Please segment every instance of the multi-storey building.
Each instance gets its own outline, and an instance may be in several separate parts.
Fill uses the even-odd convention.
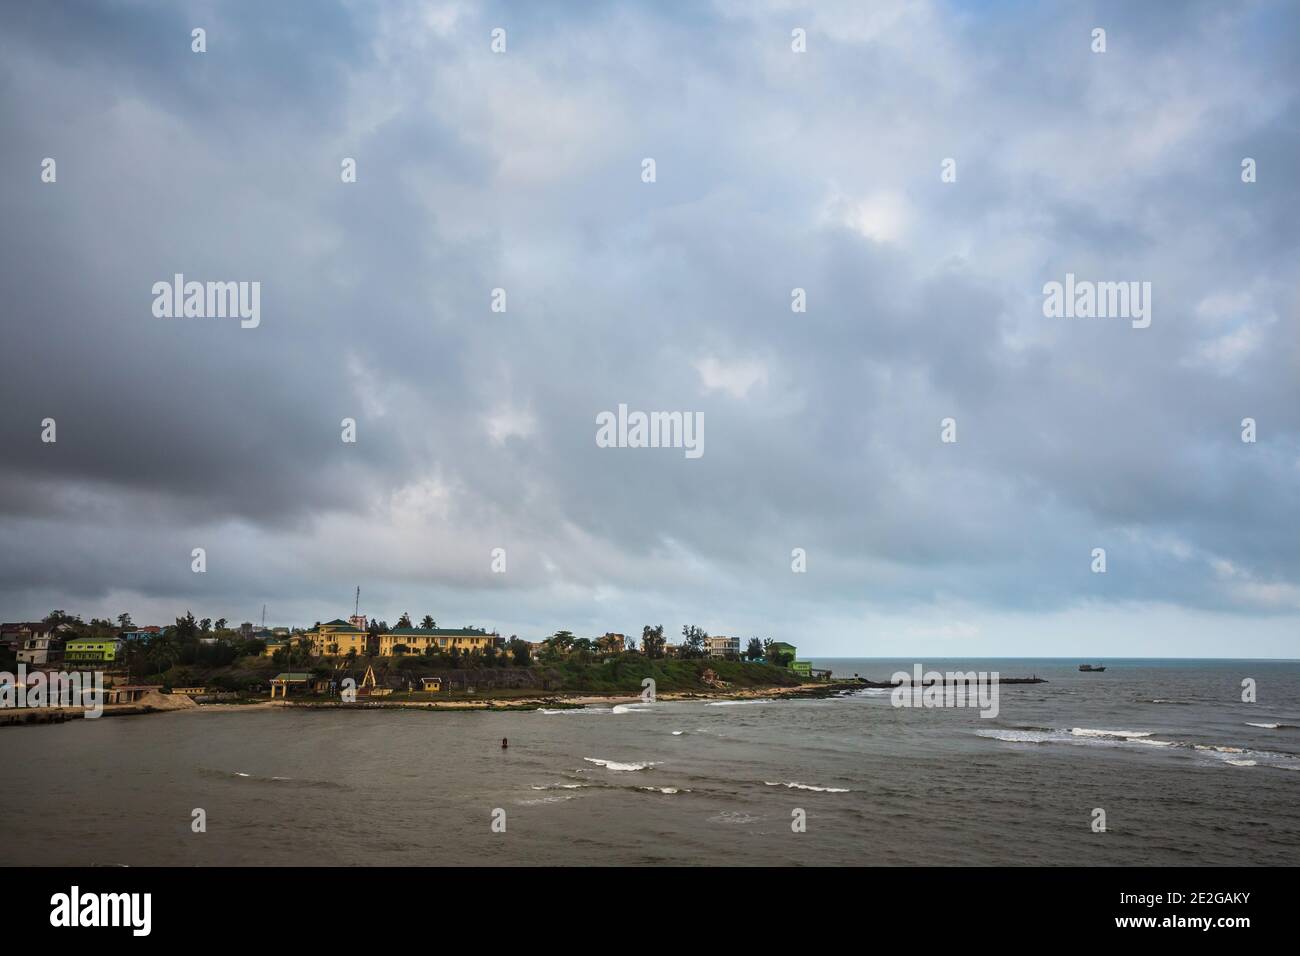
[[[112,664],[119,658],[122,645],[122,641],[118,639],[86,638],[76,638],[66,641],[64,654],[66,662],[71,665],[80,664]]]
[[[422,654],[432,647],[436,652],[449,653],[454,647],[461,653],[482,652],[492,643],[494,636],[482,630],[470,628],[455,629],[396,628],[379,636],[379,656],[393,656],[395,647],[404,646],[409,654]]]
[[[740,637],[710,636],[708,640],[708,653],[711,658],[739,659],[740,654]]]
[[[319,656],[342,657],[355,650],[356,656],[365,656],[368,651],[369,636],[364,628],[359,629],[347,621],[336,619],[320,625],[304,635],[311,643],[313,655]]]

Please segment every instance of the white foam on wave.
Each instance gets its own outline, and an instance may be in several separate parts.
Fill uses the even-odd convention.
[[[684,731],[683,731],[677,730],[679,731],[672,731],[672,735],[675,736],[680,736],[684,734]]]
[[[643,791],[655,792],[666,795],[674,795],[683,792],[692,792],[688,789],[682,790],[676,787],[661,787],[643,786],[638,788]]]
[[[1054,731],[1041,731],[1002,729],[996,730],[979,730],[974,733],[978,736],[1010,742],[1033,743],[1043,743],[1061,739],[1061,735]]]
[[[522,799],[515,801],[516,805],[525,806],[531,806],[542,805],[566,801],[574,799],[576,795],[572,794],[554,794],[552,795],[529,799]]]
[[[539,785],[532,785],[529,789],[541,791],[556,789],[578,789],[590,786],[589,784],[573,783],[567,784]]]
[[[723,811],[712,817],[708,818],[709,822],[732,825],[744,825],[757,822],[762,818],[744,811]]]
[[[1073,728],[1068,731],[1044,729],[1003,729],[975,730],[976,736],[1016,743],[1060,743],[1083,744],[1088,743],[1117,745],[1122,743],[1139,744],[1156,747],[1166,747],[1175,746],[1173,741],[1150,739],[1150,732],[1126,731],[1105,731],[1086,728]]]
[[[1246,722],[1246,726],[1250,726],[1265,729],[1278,729],[1282,726],[1277,723],[1264,723]]]
[[[646,712],[651,710],[650,706],[630,705],[615,705],[611,711],[614,714],[620,714]]]
[[[615,771],[630,772],[643,770],[655,766],[655,762],[633,763],[622,763],[599,758],[583,757],[585,761],[595,764],[609,770]]]
[[[583,707],[561,708],[544,708],[538,707],[536,712],[546,715],[565,715],[578,714],[582,715],[601,714],[610,714],[615,712],[614,709],[606,707]]]
[[[718,707],[725,706],[732,706],[767,703],[774,702],[770,699],[748,699],[746,700],[730,700],[709,702],[707,706],[714,706]]]
[[[789,789],[796,789],[817,792],[840,793],[846,793],[851,791],[847,788],[824,787],[806,784],[799,782],[784,782],[786,783],[764,781],[766,786],[783,786]]]

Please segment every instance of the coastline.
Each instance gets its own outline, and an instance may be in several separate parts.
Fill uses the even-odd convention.
[[[182,695],[153,693],[136,703],[104,705],[102,716],[140,716],[169,713],[229,713],[277,709],[369,711],[373,710],[524,711],[552,708],[580,708],[592,705],[630,705],[644,702],[639,694],[605,694],[576,692],[564,694],[549,694],[517,698],[494,698],[486,695],[479,699],[433,700],[390,700],[376,699],[347,703],[335,700],[289,699],[199,704]],[[827,697],[862,685],[860,681],[805,682],[797,685],[666,692],[655,695],[657,701],[793,699]],[[82,708],[44,708],[12,712],[0,726],[59,723],[85,717]]]
[[[602,694],[586,692],[576,692],[565,694],[549,694],[517,698],[493,698],[446,700],[411,700],[389,701],[380,699],[347,703],[334,700],[293,699],[244,703],[197,704],[179,709],[213,712],[229,712],[278,708],[346,710],[372,710],[379,709],[531,711],[543,708],[564,707],[578,708],[593,705],[629,705],[643,702],[640,694]],[[826,697],[859,685],[855,681],[809,682],[788,686],[753,687],[731,690],[663,692],[656,695],[656,701],[708,700],[747,700],[773,698],[797,698]]]

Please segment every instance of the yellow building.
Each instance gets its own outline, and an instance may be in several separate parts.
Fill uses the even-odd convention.
[[[475,651],[481,653],[493,642],[493,635],[477,629],[446,629],[398,628],[379,636],[379,656],[394,656],[394,647],[405,646],[407,654],[422,654],[431,647],[437,652],[449,653],[453,647],[463,654]]]
[[[348,655],[350,651],[355,651],[358,656],[363,656],[367,653],[368,635],[364,629],[357,629],[352,623],[338,619],[317,626],[318,627],[304,635],[311,643],[313,654],[317,656],[342,657]]]

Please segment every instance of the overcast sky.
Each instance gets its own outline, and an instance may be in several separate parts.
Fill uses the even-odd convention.
[[[302,625],[351,613],[358,584],[363,612],[395,623],[402,611],[537,639],[556,630],[639,633],[644,623],[791,640],[808,656],[1296,656],[1300,640],[1299,11],[1294,3],[1080,4],[851,3],[569,4],[367,3],[158,2],[0,6],[0,619],[132,612],[137,623],[166,623],[179,614]],[[1043,317],[1043,283],[1078,278],[1152,283],[1152,323]],[[151,286],[173,277],[261,282],[261,321],[154,317]],[[618,408],[704,413],[706,453],[596,446],[596,416]],[[806,289],[807,313],[791,312],[791,289]],[[207,573],[191,572],[193,548],[207,549]],[[191,52],[192,28],[206,29],[207,53]],[[1258,182],[1242,183],[1242,158],[1256,160]],[[490,311],[493,288],[507,290],[507,312]],[[340,440],[344,417],[357,420],[356,444]],[[356,159],[357,182],[340,181],[343,158]],[[41,442],[42,419],[56,419],[57,442]],[[506,29],[506,53],[491,51],[492,28]],[[41,182],[43,158],[56,159],[57,182]],[[1241,441],[1244,417],[1257,420],[1258,441]],[[1095,547],[1106,548],[1107,573],[1091,572]],[[793,548],[806,550],[807,573],[791,571]],[[957,442],[939,441],[946,417],[956,419]],[[1093,53],[1092,28],[1106,29],[1106,53]],[[806,30],[807,53],[791,51],[793,29]],[[956,182],[941,182],[943,159],[956,159]],[[506,574],[490,570],[496,547],[506,550]]]

